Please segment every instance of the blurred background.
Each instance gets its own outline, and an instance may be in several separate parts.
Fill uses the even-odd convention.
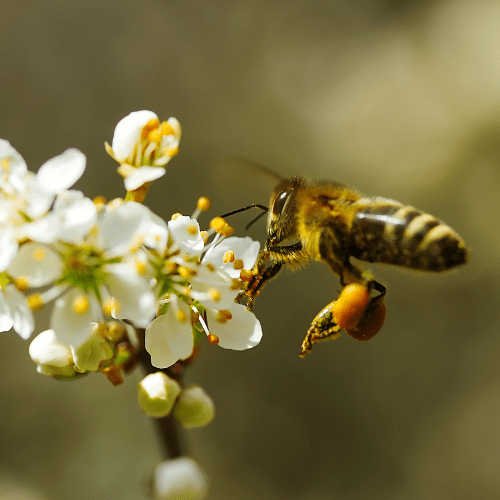
[[[300,344],[314,315],[337,295],[338,281],[324,265],[312,264],[298,273],[284,272],[264,290],[254,308],[265,334],[258,348],[238,353],[204,344],[202,354],[187,374],[186,381],[201,384],[216,402],[217,417],[208,427],[187,433],[186,449],[210,475],[212,500],[451,499],[500,498],[500,323],[498,302],[500,298],[500,5],[499,1],[325,0],[250,1],[91,1],[3,0],[0,6],[0,132],[23,156],[32,170],[69,147],[79,147],[88,157],[87,171],[77,185],[88,196],[122,197],[124,186],[102,144],[112,140],[115,124],[132,110],[151,109],[164,119],[175,115],[184,127],[180,155],[169,164],[167,175],[153,184],[145,203],[167,220],[173,212],[191,213],[200,194],[212,197],[213,209],[201,222],[208,226],[209,217],[255,202],[265,203],[273,185],[244,169],[223,173],[215,167],[219,157],[236,154],[268,166],[284,177],[295,174],[334,179],[369,194],[398,199],[443,219],[461,234],[471,249],[471,262],[465,267],[438,276],[381,266],[369,267],[388,289],[386,324],[377,337],[364,344],[347,337],[317,346],[309,357],[299,359]],[[161,454],[152,425],[135,404],[139,370],[116,389],[98,374],[68,384],[38,375],[28,355],[28,344],[11,331],[0,336],[0,498],[35,500],[146,499],[147,482]],[[230,221],[241,229],[254,214],[237,215]],[[263,220],[249,231],[254,238],[266,237]],[[47,317],[39,314],[37,332],[47,327]]]

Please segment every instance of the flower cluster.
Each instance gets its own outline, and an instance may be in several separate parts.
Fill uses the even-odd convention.
[[[178,121],[172,117],[163,123],[149,110],[129,114],[117,124],[111,146],[106,144],[107,152],[119,162],[118,170],[125,178],[127,197],[106,203],[104,199],[89,200],[82,192],[70,189],[85,171],[86,158],[79,150],[70,149],[42,165],[36,175],[29,172],[21,155],[6,141],[0,141],[0,160],[2,167],[0,182],[0,327],[3,332],[12,328],[24,339],[29,338],[35,328],[32,312],[52,303],[50,329],[37,336],[30,346],[30,355],[37,365],[39,372],[61,378],[72,378],[89,371],[103,371],[115,383],[121,382],[120,370],[127,370],[138,349],[146,348],[155,367],[165,368],[192,355],[195,344],[206,334],[210,342],[229,349],[243,350],[257,345],[262,335],[259,321],[244,306],[234,303],[241,286],[240,270],[253,267],[260,245],[249,238],[228,237],[232,230],[221,218],[212,219],[209,231],[201,231],[197,217],[210,206],[207,198],[201,198],[192,217],[175,214],[168,223],[130,196],[164,174],[166,165],[178,152],[181,131]]]

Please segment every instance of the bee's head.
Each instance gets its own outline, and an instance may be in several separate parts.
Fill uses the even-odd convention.
[[[272,246],[277,245],[288,238],[296,238],[296,213],[297,209],[296,202],[296,197],[297,191],[303,187],[305,182],[303,178],[297,177],[283,180],[274,190],[271,197],[268,215],[268,236],[266,246]]]

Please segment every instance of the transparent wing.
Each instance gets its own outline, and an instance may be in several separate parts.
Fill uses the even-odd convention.
[[[271,193],[275,186],[279,184],[283,178],[265,167],[244,158],[236,156],[227,156],[220,159],[212,170],[214,186],[217,186],[217,191],[223,194],[223,205],[221,213],[229,211],[252,204],[259,204],[268,206]]]

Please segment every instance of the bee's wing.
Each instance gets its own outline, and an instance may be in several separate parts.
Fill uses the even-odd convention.
[[[244,158],[236,156],[225,156],[218,161],[212,171],[213,179],[214,184],[218,186],[218,190],[223,194],[224,201],[222,211],[228,211],[253,204],[259,204],[268,206],[271,193],[276,186],[283,180],[283,178],[265,167]]]

